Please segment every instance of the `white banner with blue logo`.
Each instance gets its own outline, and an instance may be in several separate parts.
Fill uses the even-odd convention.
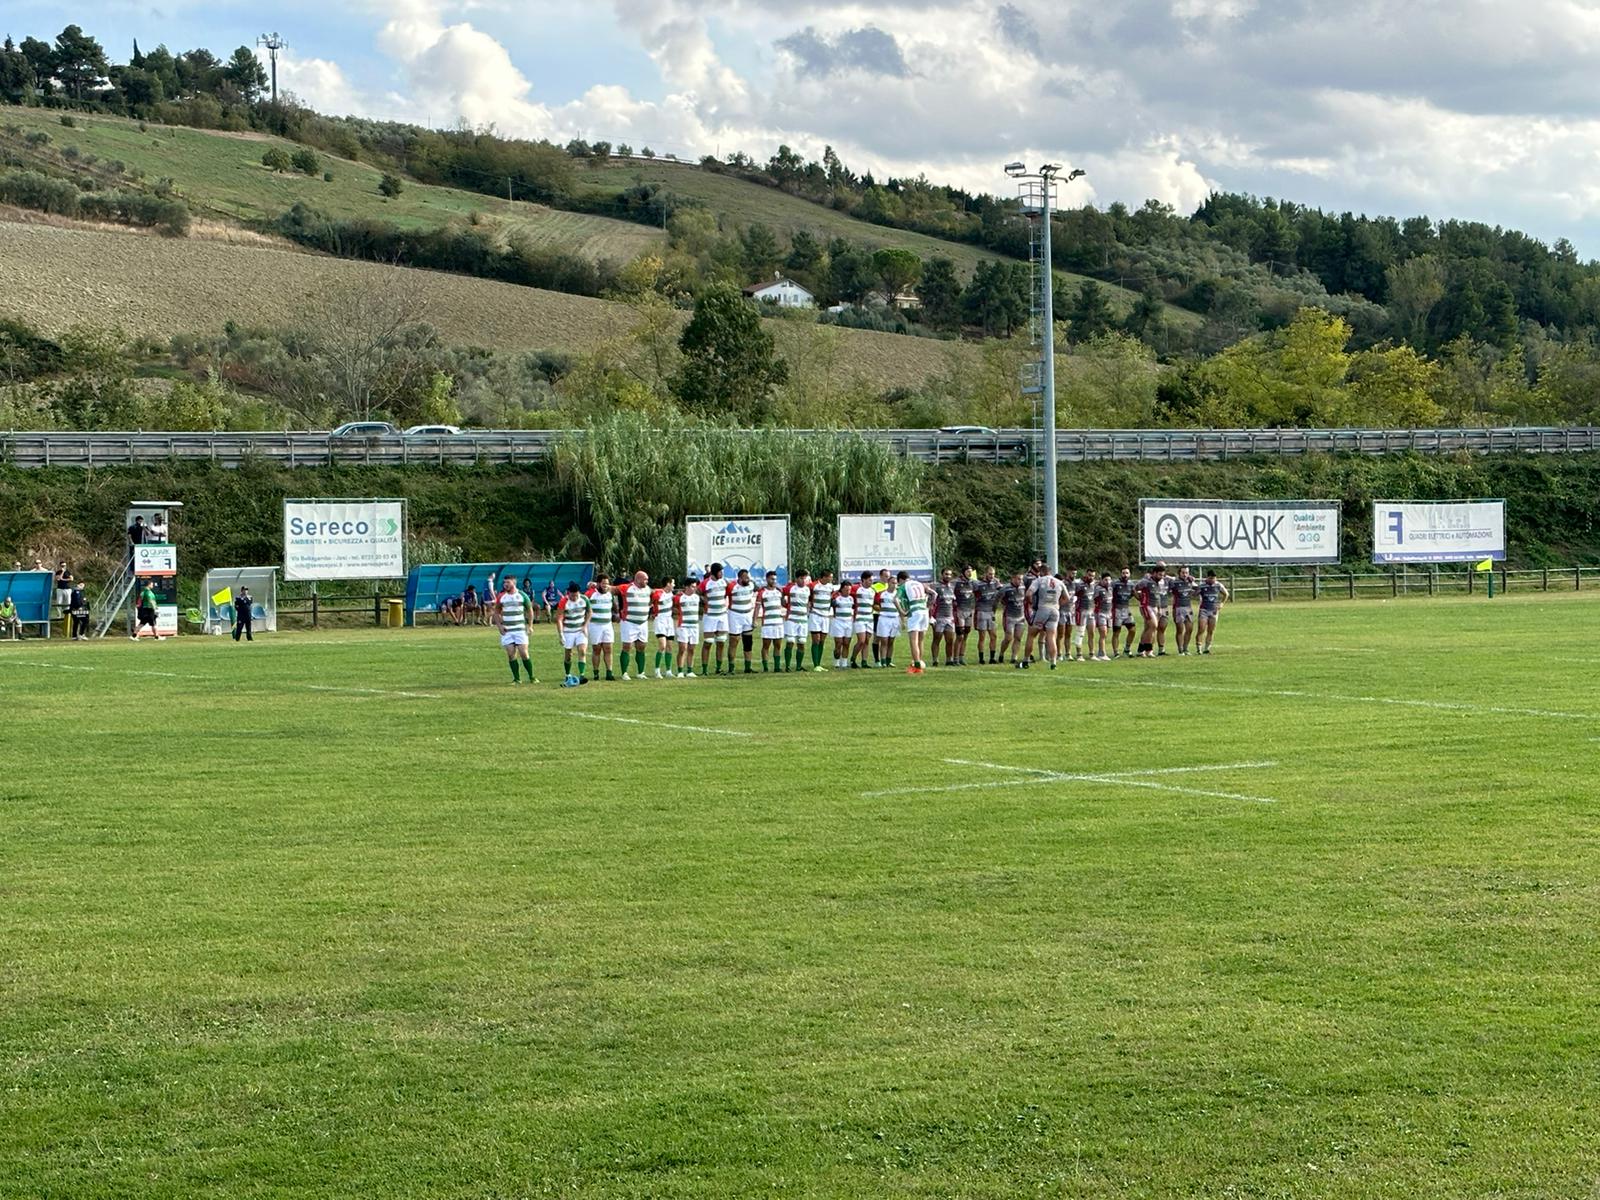
[[[405,502],[401,500],[314,500],[286,499],[283,503],[285,580],[383,579],[405,577]]]
[[[934,544],[934,518],[932,514],[892,514],[842,515],[838,519],[839,568],[841,580],[857,579],[862,571],[877,572],[887,568],[893,575],[904,569],[913,578],[926,582],[933,580],[935,569]]]
[[[1340,503],[1324,500],[1254,501],[1140,499],[1143,562],[1199,567],[1211,564],[1331,564],[1340,562]]]
[[[1374,562],[1379,564],[1502,561],[1506,558],[1505,505],[1503,499],[1443,502],[1374,501]]]
[[[686,564],[689,571],[704,575],[712,563],[722,563],[726,577],[733,578],[739,569],[748,569],[753,577],[760,581],[768,570],[777,571],[779,584],[787,583],[789,566],[789,518],[785,515],[763,515],[759,516],[690,516],[686,522]]]

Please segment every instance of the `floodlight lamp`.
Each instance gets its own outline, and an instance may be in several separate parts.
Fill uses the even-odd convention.
[[[1086,172],[1082,169],[1074,169],[1068,174],[1066,181],[1068,183],[1086,175]]]
[[[1005,165],[1004,172],[1009,176],[1016,176],[1022,174],[1025,170],[1025,164],[1019,161],[1015,161]]]

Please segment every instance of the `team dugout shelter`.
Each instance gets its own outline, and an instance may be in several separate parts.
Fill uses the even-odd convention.
[[[18,619],[24,627],[32,625],[42,627],[44,636],[49,637],[51,608],[54,596],[54,578],[52,572],[45,571],[0,572],[0,603],[9,595],[16,607]]]
[[[591,562],[504,562],[486,563],[421,565],[413,567],[408,574],[405,601],[405,625],[414,627],[418,614],[440,613],[443,600],[462,596],[470,583],[482,596],[491,575],[497,586],[508,575],[516,579],[537,606],[542,604],[541,596],[552,583],[557,591],[564,594],[569,582],[576,582],[585,589],[593,582],[596,566]]]

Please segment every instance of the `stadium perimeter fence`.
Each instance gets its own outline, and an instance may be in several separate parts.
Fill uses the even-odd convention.
[[[1333,566],[1245,571],[1218,570],[1218,575],[1234,599],[1260,601],[1391,599],[1457,595],[1488,595],[1490,574],[1494,577],[1494,594],[1519,594],[1527,592],[1584,591],[1600,587],[1600,566],[1551,566],[1539,568],[1509,568],[1497,562],[1491,572],[1479,572],[1470,564],[1405,564],[1381,568],[1365,564],[1361,570]]]

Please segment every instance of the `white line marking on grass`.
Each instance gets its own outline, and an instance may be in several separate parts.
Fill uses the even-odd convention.
[[[238,684],[237,680],[216,676],[98,666],[77,665],[25,660],[12,660],[9,665],[77,672],[101,672],[140,677],[153,677],[212,683]],[[278,685],[285,688],[351,694],[429,699],[443,699],[441,695],[406,691],[310,684],[288,681]]]
[[[1600,714],[1513,706],[1485,705],[1462,701],[1437,701],[1407,698],[1321,692],[1292,689],[1262,689],[1236,686],[1195,684],[1149,680],[1114,679],[1103,676],[1084,676],[1086,680],[1094,683],[1198,692],[1371,704],[1495,715],[1531,716],[1556,719],[1593,721],[1600,720]]]
[[[1028,778],[974,781],[948,785],[913,786],[862,792],[861,798],[870,798],[1057,783],[1102,783],[1206,797],[1235,800],[1261,804],[1276,804],[1274,798],[1186,787],[1156,782],[1148,777],[1187,773],[1260,769],[1276,766],[1274,760],[1152,769],[1126,772],[1068,773],[968,760],[945,759],[945,763],[1023,774]]]
[[[576,711],[569,711],[566,715],[578,718],[701,733],[741,737],[754,737],[753,733],[722,728],[670,723]]]
[[[442,699],[440,695],[399,690],[308,684],[290,684],[290,686],[321,692],[341,693],[361,695],[390,696],[409,698]]]

